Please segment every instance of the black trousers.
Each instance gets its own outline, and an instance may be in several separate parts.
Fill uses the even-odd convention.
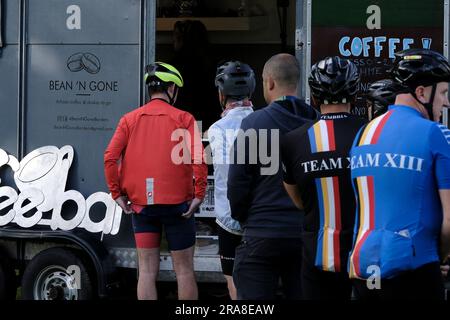
[[[303,257],[302,272],[302,279],[301,277],[303,298],[306,300],[351,300],[352,288],[352,283],[347,272],[329,272],[321,270],[315,267],[313,263],[309,263],[305,261],[305,257]]]
[[[233,279],[237,289],[237,295],[239,300],[273,300],[277,298],[277,293],[281,279],[282,291],[285,299],[297,300],[302,298],[301,291],[301,254],[302,242],[300,238],[260,238],[244,236],[243,240],[236,250],[235,264],[233,272]]]
[[[358,300],[366,300],[370,301],[379,300],[392,300],[396,299],[407,300],[444,300],[445,294],[441,272],[439,263],[431,263],[423,266],[415,270],[405,272],[394,278],[381,280],[381,288],[370,290],[365,280],[353,280],[355,296]]]

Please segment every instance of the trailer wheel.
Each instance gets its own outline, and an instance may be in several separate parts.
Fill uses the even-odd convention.
[[[0,300],[15,300],[16,296],[17,288],[17,278],[14,270],[8,258],[0,254]]]
[[[94,290],[91,279],[85,264],[75,253],[67,249],[61,248],[52,248],[43,251],[34,257],[25,269],[22,280],[22,297],[26,300],[87,300],[92,299]]]

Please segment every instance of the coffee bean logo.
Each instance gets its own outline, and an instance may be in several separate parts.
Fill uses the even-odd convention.
[[[74,54],[68,58],[67,62],[67,66],[70,71],[73,72],[78,72],[84,69],[81,59],[83,55],[83,53],[76,53]]]
[[[84,66],[85,70],[89,73],[94,74],[98,73],[100,71],[101,65],[100,60],[94,55],[90,53],[86,53],[82,55],[81,61]]]
[[[100,59],[91,53],[79,53],[74,54],[69,57],[67,61],[67,65],[68,69],[72,72],[78,72],[84,70],[91,74],[96,74],[100,71],[101,67]]]

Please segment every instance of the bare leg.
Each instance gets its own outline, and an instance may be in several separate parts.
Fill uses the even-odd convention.
[[[198,290],[194,272],[193,260],[194,254],[194,246],[191,247],[183,250],[175,251],[171,251],[171,255],[173,260],[173,266],[176,274],[178,289],[178,300],[198,300]]]
[[[138,300],[157,300],[156,280],[159,272],[160,252],[159,247],[154,249],[137,249],[139,262],[139,274],[137,294],[138,294]]]
[[[237,300],[237,293],[236,288],[234,284],[233,277],[231,276],[225,275],[225,278],[227,282],[227,285],[229,293],[231,300]]]

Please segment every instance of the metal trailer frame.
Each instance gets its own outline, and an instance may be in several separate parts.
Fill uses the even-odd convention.
[[[300,64],[302,70],[301,75],[299,93],[299,97],[303,99],[308,103],[310,103],[310,90],[307,81],[311,68],[311,40],[312,0],[296,0],[296,35],[295,44],[296,56]]]

